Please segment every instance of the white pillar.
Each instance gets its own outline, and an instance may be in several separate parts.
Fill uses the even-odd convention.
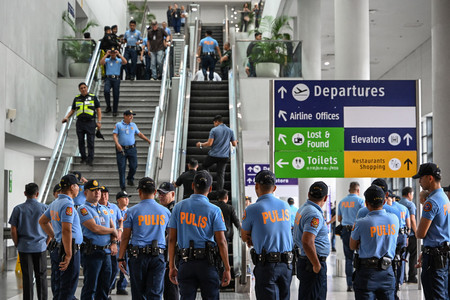
[[[321,0],[298,0],[297,4],[298,26],[297,30],[300,32],[300,40],[302,40],[302,77],[307,80],[321,80]]]
[[[369,28],[369,0],[335,0],[335,79],[342,80],[370,80],[370,35]],[[348,194],[349,183],[352,181],[359,181],[361,188],[360,190],[363,194],[366,186],[370,185],[370,178],[347,178],[336,180],[336,200],[338,205],[340,200]],[[345,260],[342,246],[337,246],[336,272],[334,275],[345,277]]]
[[[449,174],[449,163],[448,152],[450,148],[450,141],[447,130],[450,126],[450,118],[448,117],[450,110],[450,102],[448,98],[448,91],[450,72],[450,58],[449,54],[450,40],[449,31],[450,33],[450,2],[446,0],[432,0],[432,26],[431,30],[432,42],[432,89],[433,93],[432,98],[433,126],[433,162],[437,163],[443,170],[444,174]]]

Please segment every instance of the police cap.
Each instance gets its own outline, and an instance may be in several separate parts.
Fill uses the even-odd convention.
[[[196,172],[193,182],[194,182],[196,188],[203,189],[209,188],[212,184],[212,177],[209,172],[205,170],[201,170],[201,171]]]
[[[269,170],[263,170],[259,172],[258,172],[255,177],[255,183],[258,183],[264,185],[275,185],[276,179],[274,173]]]
[[[420,165],[418,173],[411,178],[416,179],[426,175],[431,175],[438,179],[441,179],[441,171],[437,164],[431,163],[425,163],[421,165]]]
[[[376,185],[372,184],[365,192],[364,195],[367,202],[373,206],[378,207],[382,205],[385,198],[385,194],[384,190],[380,187]]]
[[[85,190],[89,190],[93,191],[95,190],[102,189],[102,188],[99,184],[97,180],[89,180],[84,186]]]
[[[314,182],[310,187],[309,192],[310,196],[316,199],[321,199],[327,195],[328,195],[328,186],[322,181],[316,181],[318,182]]]
[[[372,183],[372,185],[375,185],[379,187],[383,190],[385,194],[388,192],[388,186],[385,180],[380,178],[375,179]]]

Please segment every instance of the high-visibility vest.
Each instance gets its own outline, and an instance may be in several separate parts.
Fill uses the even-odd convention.
[[[76,100],[75,104],[77,108],[76,112],[76,116],[78,117],[83,114],[93,117],[95,112],[95,108],[94,99],[95,95],[93,94],[88,94],[88,96],[83,98],[80,94],[76,96],[77,100]]]

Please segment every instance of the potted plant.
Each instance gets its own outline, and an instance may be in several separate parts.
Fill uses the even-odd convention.
[[[62,20],[73,30],[73,35],[64,37],[68,41],[64,41],[62,45],[62,52],[64,56],[72,59],[72,61],[69,65],[69,73],[70,77],[82,77],[86,76],[89,66],[90,59],[92,55],[92,45],[90,41],[85,41],[81,39],[83,34],[91,28],[99,25],[94,21],[88,21],[86,25],[82,29],[78,28],[73,20],[69,17],[69,13],[65,10],[62,15]]]
[[[292,30],[289,24],[290,17],[282,16],[275,18],[271,16],[265,16],[261,21],[258,31],[262,33],[262,40],[260,41],[254,42],[253,48],[248,58],[255,66],[257,77],[279,77],[280,71],[280,67],[288,63],[293,59],[288,54],[288,42],[291,38],[290,34],[284,31]],[[248,34],[252,35],[256,31],[254,30]]]
[[[142,5],[138,5],[134,3],[130,2],[128,2],[128,10],[130,15],[137,23],[137,28],[141,28],[141,31],[145,30],[145,26],[146,24],[150,24],[153,20],[157,20],[155,15],[150,13],[147,9],[147,4],[148,0],[144,0],[143,4]]]

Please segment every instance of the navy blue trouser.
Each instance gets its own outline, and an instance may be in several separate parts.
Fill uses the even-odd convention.
[[[119,180],[121,189],[125,189],[126,188],[125,183],[126,163],[128,159],[129,166],[129,170],[127,178],[129,180],[134,180],[134,176],[136,172],[137,166],[137,152],[136,147],[128,149],[123,149],[124,153],[116,151],[116,156],[119,174]]]
[[[111,269],[111,259],[110,254],[106,254],[104,250],[97,250],[88,255],[84,253],[81,254],[83,258],[83,273],[84,277],[83,286],[81,293],[81,300],[102,299],[107,300],[109,292],[110,287]]]
[[[141,254],[136,257],[129,257],[129,270],[131,285],[132,299],[145,299],[149,300],[151,299],[160,300],[163,293],[163,282],[165,270],[165,266],[164,255],[162,254],[158,256],[153,256],[145,254]]]
[[[425,295],[425,299],[429,300],[434,299],[432,300],[448,299],[448,261],[444,268],[437,269],[433,266],[432,257],[428,254],[422,254],[422,270],[421,277],[424,295]]]
[[[111,255],[111,279],[110,290],[113,290],[115,287],[116,280],[117,274],[119,271],[119,266],[117,260],[117,256],[118,254],[114,255],[116,256]]]
[[[84,121],[81,119],[77,119],[76,126],[76,130],[78,141],[78,145],[80,153],[81,159],[91,161],[94,159],[94,151],[95,131],[96,125],[95,120]],[[85,141],[85,134],[86,136],[88,152],[88,156],[86,156]]]
[[[353,263],[354,251],[350,249],[349,245],[350,241],[351,231],[344,227],[341,234],[345,258],[345,270],[347,286],[352,287]]]
[[[76,299],[74,296],[77,288],[79,275],[80,265],[80,251],[78,251],[74,254],[68,267],[65,271],[59,271],[59,263],[61,262],[58,248],[57,248],[50,253],[52,276],[51,281],[52,285],[53,300],[67,300]]]
[[[356,271],[354,283],[355,299],[358,300],[373,300],[377,299],[384,300],[394,300],[395,286],[395,278],[394,273],[392,267],[386,270],[382,270],[363,268]]]
[[[396,280],[397,288],[398,286],[403,284],[405,275],[405,259],[406,253],[407,252],[403,253],[401,257],[401,261],[397,263],[396,274]],[[406,247],[407,243],[407,235],[405,234],[398,234],[397,243],[397,247],[403,248]]]
[[[126,70],[127,72],[127,76],[129,76],[132,80],[136,75],[137,56],[137,52],[136,49],[126,47],[124,56],[127,61],[127,66]]]
[[[119,98],[120,92],[120,79],[118,78],[108,78],[108,76],[105,80],[104,89],[104,94],[105,100],[107,107],[111,107],[110,98],[110,93],[111,87],[113,90],[113,105],[112,109],[113,113],[117,113],[118,109]]]
[[[145,80],[149,80],[151,75],[151,60],[150,53],[148,53],[144,55],[145,63]]]
[[[292,266],[285,263],[258,263],[255,267],[253,272],[255,276],[255,290],[256,296],[258,300],[265,299],[270,300],[274,299],[285,300],[290,300],[290,286],[292,278]]]
[[[181,18],[174,18],[173,21],[175,33],[180,33],[181,22]]]
[[[327,279],[326,275],[327,271],[327,267],[326,262],[321,262],[321,270],[317,273],[306,271],[306,265],[310,264],[308,260],[300,258],[297,263],[297,277],[300,281],[298,297],[299,300],[307,299],[322,300],[326,300],[327,288]]]
[[[33,273],[37,281],[36,282],[37,297],[39,300],[43,299],[47,299],[48,294],[47,279],[47,256],[46,250],[42,252],[34,253],[29,253],[19,252],[20,262],[22,272],[23,290],[23,300],[33,299],[34,290],[33,289]]]
[[[214,77],[214,71],[215,69],[216,61],[213,56],[209,55],[203,55],[201,58],[201,62],[202,72],[204,76],[204,80],[206,81],[208,80],[207,73],[207,69],[209,69],[209,80],[213,81]]]
[[[202,165],[203,169],[205,169],[209,171],[209,169],[212,165],[216,164],[216,171],[217,177],[216,179],[217,183],[216,190],[222,190],[224,186],[225,176],[226,165],[228,161],[228,158],[214,157],[207,155],[206,159],[205,160]]]
[[[119,270],[119,279],[117,282],[117,290],[125,290],[128,284],[128,282],[124,274]],[[128,256],[126,252],[125,253],[125,257],[124,257],[126,261],[127,265],[128,266]],[[113,285],[112,290],[114,287]],[[117,255],[116,258],[118,257]],[[127,266],[127,270],[128,268]],[[126,248],[126,245],[125,246]]]
[[[203,300],[214,300],[219,299],[219,291],[220,281],[218,272],[216,267],[209,265],[206,259],[202,260],[194,260],[186,262],[180,261],[178,272],[178,278],[180,294],[182,300],[192,300],[196,299],[197,289],[200,288],[201,294]]]

